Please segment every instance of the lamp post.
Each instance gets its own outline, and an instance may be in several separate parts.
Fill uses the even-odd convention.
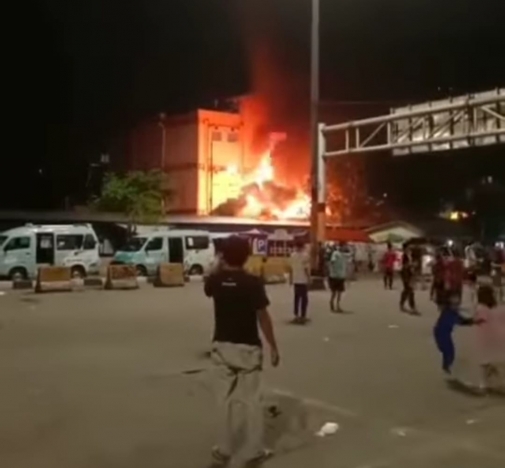
[[[325,213],[324,183],[321,179],[321,174],[324,169],[322,159],[319,154],[320,150],[318,112],[320,96],[319,85],[319,65],[320,19],[320,0],[312,0],[311,37],[311,58],[310,81],[310,129],[311,151],[311,210],[310,231],[311,263],[313,272],[318,274],[319,266],[319,243],[324,235],[325,223],[324,217]],[[322,181],[324,186],[320,186]]]

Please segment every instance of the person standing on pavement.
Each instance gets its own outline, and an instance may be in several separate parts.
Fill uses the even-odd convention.
[[[388,242],[387,246],[387,250],[384,255],[382,259],[383,274],[384,288],[388,290],[393,290],[394,274],[394,268],[396,260],[396,253],[394,252],[392,244]]]
[[[295,242],[295,247],[290,258],[290,284],[293,285],[294,293],[294,322],[300,324],[305,324],[307,319],[308,297],[308,288],[310,281],[310,258],[305,248],[305,244],[302,239],[297,239]]]
[[[479,325],[484,321],[480,318],[467,318],[460,315],[460,299],[459,295],[456,291],[444,290],[444,296],[440,310],[440,314],[433,330],[435,340],[437,347],[442,355],[442,369],[449,378],[451,375],[452,368],[456,355],[456,351],[452,335],[455,327],[458,325]]]
[[[464,252],[465,262],[466,275],[468,280],[468,286],[470,294],[470,301],[473,305],[476,303],[477,293],[478,269],[478,265],[476,253],[477,246],[476,243],[471,243],[466,247]]]
[[[231,462],[235,452],[233,444],[240,429],[233,420],[232,407],[239,402],[245,409],[246,421],[245,454],[248,464],[259,464],[273,454],[264,447],[264,426],[260,387],[263,356],[262,343],[259,332],[259,328],[270,349],[270,360],[273,367],[278,367],[280,359],[271,318],[267,309],[269,302],[264,286],[259,278],[246,272],[244,266],[249,255],[249,246],[246,240],[233,236],[224,243],[221,265],[214,270],[205,281],[205,294],[213,299],[215,324],[211,356],[214,363],[219,397],[222,408],[220,430],[220,444],[212,449],[214,466],[224,466]]]
[[[403,251],[401,273],[403,288],[400,299],[400,308],[402,312],[407,312],[404,304],[408,303],[410,309],[410,313],[415,315],[419,314],[416,308],[415,300],[414,283],[415,278],[414,274],[415,268],[410,249],[407,245],[404,245]]]
[[[347,264],[347,260],[343,252],[343,245],[336,247],[331,256],[328,266],[328,282],[331,293],[330,300],[330,311],[342,313],[341,302],[342,296],[345,291],[345,284],[347,276],[348,265]]]
[[[430,293],[430,298],[440,307],[443,305],[445,285],[444,281],[445,275],[445,261],[441,250],[436,252],[435,260],[432,266],[432,283]]]
[[[504,296],[502,280],[503,276],[503,266],[505,263],[505,255],[502,248],[495,247],[493,256],[492,261],[492,274],[493,284],[498,302],[501,303],[504,301]]]
[[[464,264],[462,259],[460,257],[458,249],[453,249],[450,256],[445,269],[445,288],[450,294],[455,295],[460,298],[460,304],[462,301],[463,287],[465,272]]]

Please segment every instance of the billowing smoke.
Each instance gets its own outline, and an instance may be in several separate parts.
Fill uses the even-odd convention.
[[[244,125],[243,132],[246,145],[244,166],[247,175],[241,187],[241,195],[236,199],[230,200],[216,209],[215,214],[287,219],[307,217],[311,203],[305,192],[307,185],[309,170],[309,93],[307,67],[308,52],[298,40],[306,31],[308,36],[308,15],[294,11],[292,0],[241,0],[236,3],[237,22],[240,28],[245,53],[248,61],[251,92],[242,100],[241,107]],[[303,23],[294,27],[290,20],[294,18],[303,18]]]
[[[252,151],[260,155],[268,146],[269,132],[279,131],[287,133],[287,140],[276,148],[273,158],[277,176],[286,184],[304,184],[309,170],[309,108],[308,51],[307,42],[309,35],[310,2],[301,2],[290,0],[243,0],[236,2],[238,23],[242,34],[244,48],[248,58],[252,99],[248,106],[254,110],[246,114],[253,128],[251,141]]]

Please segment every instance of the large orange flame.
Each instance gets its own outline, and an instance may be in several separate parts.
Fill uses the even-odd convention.
[[[295,189],[283,186],[277,181],[270,150],[260,158],[258,166],[250,173],[245,175],[240,174],[236,165],[232,164],[225,169],[227,175],[233,177],[240,188],[241,196],[239,197],[241,202],[236,215],[253,218],[268,217],[281,220],[296,219],[308,219],[310,212],[310,197],[300,189]]]

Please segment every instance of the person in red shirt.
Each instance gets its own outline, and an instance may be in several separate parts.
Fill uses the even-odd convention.
[[[461,303],[462,297],[464,276],[465,274],[464,264],[457,251],[455,251],[448,261],[446,265],[444,279],[445,286],[445,290],[452,294],[457,295]]]
[[[440,306],[442,305],[442,301],[444,297],[445,282],[445,275],[446,263],[442,251],[438,251],[436,254],[435,260],[432,266],[432,273],[433,279],[430,296],[433,301]]]
[[[393,289],[394,275],[394,267],[396,259],[396,254],[393,249],[392,245],[388,242],[387,249],[382,259],[383,274],[384,288],[391,290]]]

